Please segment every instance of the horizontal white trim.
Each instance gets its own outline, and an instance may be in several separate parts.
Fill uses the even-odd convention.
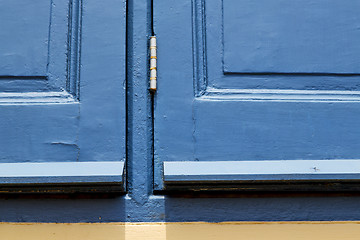
[[[104,185],[110,184],[111,185],[115,184],[123,187],[124,162],[116,161],[111,162],[55,162],[33,163],[0,163],[0,186],[11,188],[12,185],[20,186],[48,184],[50,187],[54,184],[67,185],[97,184]],[[96,190],[92,186],[91,190]]]
[[[124,162],[116,161],[110,161],[106,162],[53,162],[31,163],[0,163],[0,177],[55,177],[88,176],[115,176],[122,175],[124,164]]]
[[[360,159],[354,159],[350,160],[346,159],[338,159],[334,160],[271,160],[247,161],[164,161],[164,175],[165,181],[194,181],[239,180],[289,180],[334,179],[360,179]]]
[[[340,90],[309,90],[279,89],[223,89],[209,88],[208,87],[207,92],[235,93],[244,94],[244,93],[263,94],[295,94],[295,95],[299,94],[306,95],[339,95],[337,94],[346,95],[360,95],[360,91]]]
[[[182,161],[167,161],[164,165],[164,169],[167,174],[174,175],[205,175],[242,174],[246,175],[257,174],[333,174],[356,173],[360,173],[360,160],[298,160],[264,161],[258,160],[260,161]]]
[[[334,102],[339,102],[337,101],[346,102],[356,102],[360,101],[360,91],[355,91],[313,90],[290,90],[268,89],[222,89],[208,88],[203,96],[199,97],[198,100],[225,100],[252,101],[260,101],[264,100],[275,101],[309,101]]]
[[[16,92],[4,92],[0,93],[0,105],[26,104],[58,104],[73,103],[77,103],[76,99],[70,94],[65,91],[60,91],[62,92],[24,92],[26,93],[20,92],[22,93]]]

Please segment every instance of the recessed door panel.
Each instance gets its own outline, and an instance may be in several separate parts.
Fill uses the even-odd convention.
[[[228,0],[223,0],[224,72],[229,73],[325,73],[354,74],[359,73],[360,65],[359,57],[360,47],[356,40],[360,38],[360,17],[358,13],[360,2],[355,0],[344,1],[336,0],[297,0],[293,1],[281,0],[261,0],[257,1],[245,0],[234,1]]]
[[[14,1],[2,1],[0,4],[0,15],[2,16],[2,20],[0,23],[0,29],[2,29],[0,36],[1,39],[6,39],[6,41],[3,40],[0,46],[0,75],[11,76],[45,76],[48,60],[49,30],[51,15],[51,1],[35,1],[27,2],[16,0]]]

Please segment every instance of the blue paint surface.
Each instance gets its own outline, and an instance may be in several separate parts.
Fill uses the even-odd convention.
[[[33,4],[22,3],[18,1],[1,4],[3,10],[1,25],[8,36],[2,38],[0,52],[0,110],[1,114],[0,127],[0,163],[32,163],[39,162],[46,163],[63,162],[118,161],[122,167],[125,160],[125,129],[126,109],[125,86],[126,64],[125,60],[126,50],[125,42],[126,36],[126,5],[123,1],[115,0],[106,4],[76,0],[60,1],[54,0],[46,3],[39,1]],[[47,176],[52,170],[50,166],[45,164],[42,175],[37,181],[41,183],[57,183],[62,181],[58,176],[52,179]],[[104,178],[91,178],[91,173],[87,178],[77,175],[73,176],[74,182],[92,182],[103,183],[110,182]],[[22,183],[26,189],[28,183],[33,184],[35,179],[26,177],[21,180],[17,179],[2,179],[1,184]],[[116,176],[116,182],[123,183],[122,170]],[[32,172],[30,164],[26,171]],[[68,171],[75,169],[76,163]],[[59,173],[64,169],[59,168]],[[105,13],[102,9],[107,9]]]
[[[3,32],[7,32],[9,36],[2,38],[0,52],[0,76],[0,109],[1,113],[0,128],[0,162],[65,162],[88,161],[125,161],[125,72],[126,5],[121,1],[108,2],[112,7],[90,2],[85,4],[79,0],[59,1],[55,0],[45,3],[28,4],[17,2],[2,3],[2,11],[6,12],[2,17]],[[105,13],[99,9],[107,9]],[[24,44],[18,41],[27,41]]]
[[[358,28],[360,19],[358,12],[360,5],[358,0],[339,1],[317,0],[297,0],[293,1],[279,0],[263,0],[259,1],[245,0],[239,1],[223,0],[223,9],[224,71],[229,73],[234,72],[239,73],[243,72],[252,73],[256,72],[315,73],[359,73],[360,65],[358,58],[360,47],[356,43],[360,36],[360,32]]]
[[[360,159],[360,132],[357,127],[360,116],[360,102],[357,96],[359,83],[357,61],[357,47],[355,43],[359,35],[354,9],[359,9],[358,2],[349,0],[345,5],[335,0],[328,4],[323,1],[234,1],[230,0],[218,1],[197,1],[163,3],[155,1],[155,10],[154,26],[158,39],[158,72],[159,84],[154,115],[155,173],[155,188],[159,190],[163,189],[163,161],[256,161],[283,160],[288,162],[302,160],[319,160]],[[261,176],[252,176],[252,180],[264,180]],[[309,175],[308,179],[315,178]]]
[[[76,1],[53,4],[51,14],[49,8],[38,16],[51,16],[54,46],[50,44],[50,60],[46,74],[40,71],[44,66],[40,51],[40,63],[22,73],[19,66],[19,76],[0,76],[0,91],[5,92],[49,92],[64,89],[74,96],[68,104],[30,104],[25,102],[13,105],[0,104],[0,158],[2,162],[51,161],[114,161],[126,159],[127,196],[52,196],[22,197],[2,196],[0,200],[0,221],[11,222],[88,222],[221,221],[299,221],[322,220],[360,220],[358,193],[338,194],[298,194],[206,195],[202,196],[183,194],[165,196],[160,192],[153,193],[153,188],[162,189],[162,161],[212,160],[320,159],[358,158],[359,131],[357,125],[359,103],[355,93],[351,101],[342,101],[359,88],[357,72],[352,69],[358,61],[343,62],[333,71],[322,72],[332,65],[328,61],[320,74],[310,74],[304,65],[295,75],[295,62],[277,66],[279,73],[239,74],[237,58],[225,60],[225,64],[232,63],[228,73],[224,74],[222,51],[237,41],[222,44],[222,5],[227,6],[225,20],[235,18],[237,6],[250,1],[206,1],[189,1],[177,1],[145,0],[127,1],[113,0],[104,2],[91,0],[80,2]],[[158,37],[159,82],[157,94],[153,98],[148,91],[148,39],[153,33]],[[330,93],[314,101],[314,93],[285,93],[292,101],[281,96],[280,90],[316,90],[346,91],[329,100]],[[238,89],[275,89],[267,101],[264,94],[244,99]],[[61,19],[72,18],[70,42],[67,22]],[[39,27],[29,39],[43,38],[35,33],[44,29]],[[35,41],[39,48],[46,48],[47,43]],[[71,58],[65,58],[70,43]],[[315,56],[328,60],[327,53]],[[347,8],[356,1],[340,5]],[[152,106],[154,102],[154,121],[152,125]],[[230,13],[228,8],[233,5],[235,13]],[[251,1],[251,5],[258,4],[265,1]],[[253,67],[263,71],[260,63]],[[9,21],[14,18],[0,14]],[[347,57],[354,58],[355,50]],[[232,36],[225,32],[225,40]],[[0,64],[6,64],[5,60],[0,60]],[[322,22],[319,26],[328,26]],[[349,36],[356,36],[356,31]],[[64,101],[58,98],[53,101]]]
[[[32,3],[24,3],[21,1],[2,1],[0,4],[0,13],[1,17],[0,28],[3,30],[0,34],[0,38],[2,39],[0,49],[0,75],[15,76],[40,76],[46,74],[46,69],[48,54],[49,40],[48,42],[50,15],[49,13],[51,1],[36,1]]]

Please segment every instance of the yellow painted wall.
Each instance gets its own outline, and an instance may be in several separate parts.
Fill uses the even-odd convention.
[[[274,239],[279,240],[298,240],[303,239],[309,240],[314,239],[318,240],[323,239],[330,240],[335,239],[337,240],[360,239],[360,222],[291,222],[259,223],[255,222],[243,223],[245,222],[238,223],[230,222],[228,223],[125,223],[97,223],[93,224],[81,223],[64,223],[60,224],[52,223],[0,223],[0,239],[5,240],[106,240],[181,240],[197,240],[201,239],[212,240],[236,239],[257,240],[263,239],[270,240]]]

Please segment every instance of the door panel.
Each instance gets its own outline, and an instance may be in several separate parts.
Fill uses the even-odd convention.
[[[342,159],[353,159],[360,173],[360,132],[356,126],[360,116],[359,79],[356,41],[359,35],[356,11],[360,9],[356,0],[343,4],[338,1],[262,1],[233,0],[201,1],[169,1],[165,3],[155,0],[154,4],[155,28],[158,44],[158,89],[155,108],[155,186],[158,190],[164,189],[171,190],[174,186],[183,189],[194,189],[203,184],[207,187],[201,189],[215,189],[207,186],[219,184],[226,190],[227,183],[215,176],[225,175],[225,170],[220,169],[218,174],[213,175],[201,170],[196,173],[202,176],[214,176],[207,179],[191,176],[193,164],[183,164],[183,162],[199,161],[205,163],[209,161],[220,162],[216,166],[230,167],[225,161],[263,162],[274,168],[273,177],[268,177],[270,172],[257,173],[258,178],[227,178],[232,190],[237,190],[234,181],[261,181],[265,179],[275,181],[289,180],[294,181],[305,181],[318,180],[321,173],[313,163],[318,161],[325,165],[333,159],[337,164]],[[360,174],[335,173],[327,178],[321,177],[322,181],[338,179],[347,180],[359,180]],[[308,169],[304,176],[297,178],[294,166]],[[243,174],[247,168],[250,175],[253,164],[241,164]],[[288,178],[275,174],[278,167],[289,170],[283,172]],[[179,178],[175,178],[175,168]]]
[[[199,66],[207,66],[205,80],[200,81],[205,83],[199,88],[234,89],[283,89],[312,90],[359,90],[359,84],[360,78],[357,65],[357,47],[356,40],[359,32],[354,11],[359,8],[357,1],[348,1],[344,3],[337,1],[260,1],[242,1],[220,0],[203,3],[207,6],[203,11],[197,7],[193,14],[199,22],[195,23],[199,40],[194,46],[204,53],[204,59],[199,61]],[[290,13],[293,18],[289,19],[285,16]],[[312,6],[310,7],[298,7],[303,4]],[[338,12],[329,17],[332,11]],[[254,14],[248,17],[250,11]],[[290,28],[295,25],[299,27]],[[341,6],[336,9],[337,5]],[[283,7],[275,7],[279,5]]]
[[[0,26],[3,30],[1,34],[0,61],[0,91],[13,91],[17,92],[32,91],[58,91],[63,88],[69,91],[75,91],[68,86],[76,79],[70,79],[70,64],[78,64],[78,60],[71,62],[69,52],[74,51],[78,47],[72,44],[80,30],[79,20],[78,22],[79,14],[77,3],[71,4],[71,1],[36,1],[29,3],[24,3],[21,1],[1,2],[1,21]],[[70,35],[74,39],[68,39]]]
[[[54,164],[45,165],[51,162],[115,162],[114,168],[124,165],[115,164],[125,161],[125,37],[126,29],[125,2],[121,0],[113,0],[104,2],[75,0],[63,1],[38,1],[27,3],[21,1],[1,2],[2,11],[0,24],[3,28],[0,49],[0,110],[1,114],[0,125],[0,162],[4,164],[18,164],[22,162],[42,162],[41,169],[49,168],[49,172],[54,172]],[[116,184],[121,183],[122,170],[116,178]],[[90,164],[70,165],[76,168],[82,166],[94,166]],[[36,172],[36,167],[41,165],[35,165],[28,170]],[[0,178],[8,174],[0,172]],[[94,170],[86,171],[91,175]],[[46,177],[46,173],[42,173],[41,177]]]
[[[360,48],[356,42],[360,35],[359,26],[360,18],[357,12],[360,7],[360,1],[352,0],[344,2],[337,0],[298,0],[294,1],[278,0],[269,1],[265,0],[256,1],[246,0],[237,1],[223,0],[223,7],[224,72],[235,73],[247,72],[252,73],[262,72],[291,73],[359,73],[360,65],[358,58]],[[212,7],[211,3],[207,6]]]
[[[3,41],[0,47],[1,58],[0,67],[0,74],[9,76],[13,75],[32,76],[45,76],[46,72],[46,66],[48,55],[50,12],[50,1],[35,1],[22,3],[22,1],[2,1],[0,4],[0,14],[2,17],[2,21],[0,23],[1,33],[1,39],[7,39],[7,41]]]

